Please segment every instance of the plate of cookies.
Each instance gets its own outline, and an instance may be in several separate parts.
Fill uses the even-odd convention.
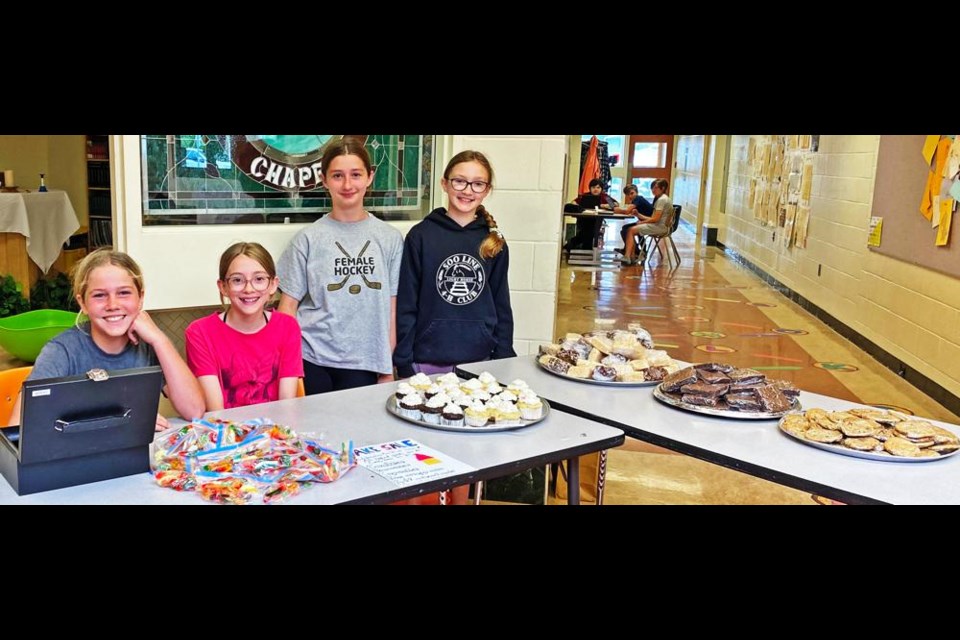
[[[654,397],[666,404],[692,412],[737,419],[774,419],[801,408],[798,397],[801,390],[788,381],[768,379],[765,374],[752,369],[740,368],[728,364],[712,362],[691,365],[667,376],[654,391]]]
[[[615,386],[653,386],[658,384],[670,374],[680,369],[680,364],[673,360],[665,351],[656,349],[649,333],[640,326],[631,324],[629,329],[599,330],[584,334],[568,333],[561,341],[540,346],[537,360],[539,367],[552,374],[582,383]]]
[[[387,398],[386,407],[388,412],[403,420],[425,427],[449,431],[476,433],[512,430],[536,424],[546,418],[550,410],[549,403],[537,395],[523,380],[518,379],[502,386],[490,373],[485,371],[476,378],[464,381],[452,373],[430,377],[421,373],[398,383],[393,394]]]
[[[881,410],[869,407],[861,407],[838,411],[831,411],[815,408],[802,412],[791,412],[781,418],[779,428],[783,433],[806,444],[838,454],[867,459],[891,462],[930,462],[954,455],[960,448],[960,437],[953,431],[928,421],[894,411]]]

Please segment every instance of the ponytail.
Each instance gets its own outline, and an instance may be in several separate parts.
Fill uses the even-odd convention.
[[[506,243],[503,235],[498,228],[495,220],[491,214],[487,211],[483,205],[480,205],[477,210],[478,214],[483,215],[486,221],[490,231],[481,244],[479,248],[479,254],[482,259],[489,259],[495,257],[502,251]]]

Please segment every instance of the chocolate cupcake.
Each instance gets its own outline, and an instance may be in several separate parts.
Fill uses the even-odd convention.
[[[416,393],[407,395],[402,398],[397,406],[398,412],[402,415],[409,418],[417,420],[423,419],[421,410],[423,406],[423,399]]]
[[[443,407],[440,424],[444,426],[454,426],[461,427],[465,424],[463,408],[456,404],[450,403]]]

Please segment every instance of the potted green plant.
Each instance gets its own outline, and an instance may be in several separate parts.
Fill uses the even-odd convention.
[[[69,311],[80,311],[72,292],[72,284],[69,278],[63,273],[57,273],[55,276],[38,280],[31,289],[31,296],[30,305],[32,309],[57,309]]]
[[[30,303],[23,295],[23,286],[18,282],[9,273],[7,275],[0,277],[0,317],[4,317],[16,315],[30,310]]]

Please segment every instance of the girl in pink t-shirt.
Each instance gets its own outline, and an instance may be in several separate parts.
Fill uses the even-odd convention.
[[[299,379],[303,374],[300,327],[295,318],[279,312],[265,309],[279,285],[274,262],[269,252],[260,244],[242,242],[231,245],[221,256],[217,283],[222,301],[227,298],[230,304],[224,312],[216,313],[192,322],[185,331],[187,364],[200,383],[208,411],[248,405],[296,397]]]

